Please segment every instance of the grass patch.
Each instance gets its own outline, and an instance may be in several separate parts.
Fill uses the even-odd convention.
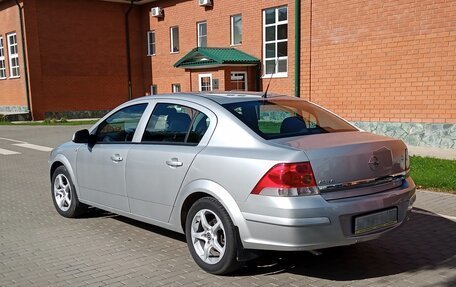
[[[411,159],[411,175],[417,187],[439,191],[443,191],[456,194],[456,160],[448,160],[417,156],[413,156]]]
[[[51,126],[55,125],[64,126],[88,125],[91,125],[97,122],[99,120],[83,120],[69,121],[65,119],[45,119],[44,121],[24,122],[16,122],[14,123],[6,121],[2,121],[0,118],[0,125],[4,125],[33,126]]]

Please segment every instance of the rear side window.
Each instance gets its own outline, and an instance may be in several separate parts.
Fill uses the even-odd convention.
[[[267,99],[255,101],[247,101],[222,105],[238,118],[252,130],[265,139],[271,139],[316,134],[352,131],[356,131],[356,129],[344,121],[330,113],[306,101],[290,98],[292,99]]]
[[[209,125],[209,119],[205,114],[192,108],[180,105],[160,103],[156,105],[147,125],[146,129],[143,135],[142,142],[169,144],[184,144],[197,145],[204,135]]]

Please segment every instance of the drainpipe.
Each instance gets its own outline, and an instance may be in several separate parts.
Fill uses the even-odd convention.
[[[294,59],[295,61],[295,65],[294,94],[295,97],[300,97],[300,54],[301,50],[300,46],[301,38],[301,24],[300,26],[301,20],[301,0],[295,0],[295,6],[294,4],[295,14],[295,55]]]
[[[131,69],[131,65],[130,48],[130,44],[129,23],[129,14],[133,8],[133,4],[135,0],[131,0],[130,3],[129,7],[125,14],[125,25],[126,45],[127,66],[128,86],[128,100],[132,100],[132,88]]]
[[[310,15],[309,19],[310,23],[309,42],[309,101],[313,100],[312,99],[312,16],[313,12],[312,5],[312,0],[310,0]]]
[[[24,76],[25,82],[26,96],[27,108],[30,114],[30,116],[32,121],[35,119],[31,110],[30,97],[29,85],[28,72],[27,64],[26,49],[24,34],[23,19],[22,8],[19,2],[19,0],[15,0],[19,12],[21,41],[22,43],[22,53],[24,65]]]

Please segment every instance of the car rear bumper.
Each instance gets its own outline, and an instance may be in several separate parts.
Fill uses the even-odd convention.
[[[406,219],[415,199],[415,184],[409,176],[400,187],[385,191],[368,195],[327,201],[320,196],[292,197],[275,197],[252,195],[240,206],[245,223],[239,231],[244,248],[249,249],[278,250],[311,250],[352,244],[377,238],[382,234],[402,224]],[[354,234],[354,217],[397,207],[397,223],[392,225],[359,235]]]

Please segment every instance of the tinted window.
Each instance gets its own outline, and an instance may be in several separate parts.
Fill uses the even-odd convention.
[[[192,125],[192,129],[190,131],[187,141],[188,143],[192,143],[196,144],[199,143],[208,128],[209,124],[209,119],[204,113],[198,112],[198,113],[195,117]]]
[[[96,136],[97,134],[97,142],[102,142],[106,143],[113,142],[131,142],[133,138],[135,132],[140,119],[144,111],[148,104],[138,104],[140,105],[135,105],[124,108],[118,111],[109,117],[98,126]]]
[[[226,104],[223,106],[259,135],[266,139],[271,139],[296,136],[325,133],[352,131],[357,131],[354,127],[330,113],[306,101],[290,98],[292,99],[267,99],[256,101],[250,101]]]
[[[157,142],[191,144],[198,144],[206,131],[209,123],[207,116],[205,114],[191,108],[184,106],[172,104],[157,104],[150,118],[142,139],[143,142]]]

